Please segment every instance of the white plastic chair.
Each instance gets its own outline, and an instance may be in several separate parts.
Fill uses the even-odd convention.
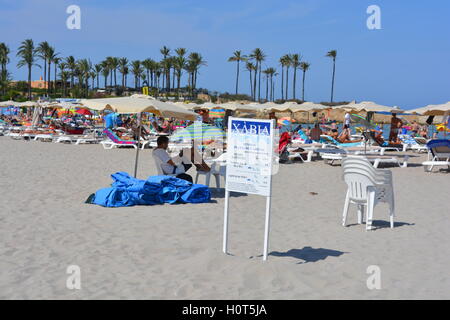
[[[153,154],[152,155],[152,156],[154,160],[157,171],[158,176],[159,175],[176,176],[176,174],[168,174],[164,173],[164,172],[161,165],[163,164],[161,160]]]
[[[374,207],[381,202],[389,203],[390,227],[394,228],[395,203],[394,196],[392,175],[391,171],[375,169],[368,160],[351,156],[344,159],[342,164],[344,172],[344,179],[348,186],[343,213],[343,226],[346,226],[347,216],[350,204],[356,204],[358,207],[358,223],[362,224],[362,212],[365,211],[366,221],[366,230],[370,230],[372,225]]]
[[[225,180],[226,176],[226,158],[227,154],[223,153],[217,158],[213,160],[213,163],[209,172],[201,171],[197,171],[195,181],[196,184],[200,175],[204,175],[205,177],[205,185],[209,187],[210,183],[211,175],[213,175],[215,179],[217,188],[220,188],[220,179],[221,175]]]

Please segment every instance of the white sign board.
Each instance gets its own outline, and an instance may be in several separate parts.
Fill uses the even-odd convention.
[[[270,211],[272,168],[274,147],[274,120],[267,120],[236,118],[230,117],[228,123],[226,181],[224,219],[223,248],[223,252],[227,254],[228,238],[228,211],[229,195],[230,191],[261,195],[267,197],[266,207],[265,230],[263,259],[267,261],[268,247],[268,242],[270,222]]]
[[[274,130],[272,120],[243,119],[230,117],[228,126],[227,149],[226,191],[232,191],[267,196],[271,196],[271,182],[273,151],[273,138]]]

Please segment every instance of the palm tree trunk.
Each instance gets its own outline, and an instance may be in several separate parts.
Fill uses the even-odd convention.
[[[289,75],[289,66],[287,66],[286,71],[286,90],[285,88],[286,95],[285,99],[288,100],[288,91]]]
[[[238,94],[238,90],[239,74],[239,60],[237,60],[237,68],[236,83],[236,88],[235,93],[236,95]]]
[[[269,77],[267,74],[266,79],[266,103],[268,100],[268,89]]]
[[[48,64],[48,74],[47,72],[48,80],[48,87],[47,94],[51,92],[51,80],[50,82],[51,78],[50,80],[51,66],[51,62],[49,59]]]
[[[57,66],[55,62],[55,68],[54,79],[54,83],[55,93],[57,93]]]
[[[294,67],[294,71],[293,86],[293,98],[295,101],[296,97],[296,69],[298,68]]]
[[[259,64],[259,72],[258,87],[258,101],[260,101],[260,92],[261,76],[261,61]]]
[[[305,73],[307,72],[303,71],[303,75],[302,90],[302,101],[305,101],[304,88],[305,90]]]
[[[44,83],[48,82],[47,81],[47,61],[48,60],[44,59]],[[48,86],[46,83],[46,91],[48,94]]]
[[[258,63],[256,63],[255,73],[254,76],[253,89],[254,97],[253,95],[253,100],[256,101],[256,82],[258,70]]]
[[[253,71],[249,70],[250,84],[251,94],[252,99],[253,97],[253,92],[252,77],[252,72]]]
[[[28,65],[28,99],[31,100],[31,72],[32,66],[30,65]]]
[[[334,88],[335,71],[335,59],[333,59],[333,67],[332,82],[331,97],[331,102],[333,102]]]
[[[282,77],[281,86],[282,100],[284,100],[284,68],[282,65]]]

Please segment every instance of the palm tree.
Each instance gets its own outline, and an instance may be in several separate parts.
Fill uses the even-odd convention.
[[[310,63],[306,62],[301,62],[300,64],[300,68],[303,72],[302,90],[302,101],[305,101],[304,88],[305,90],[305,76],[306,72],[310,67]]]
[[[39,43],[36,49],[37,56],[43,60],[44,62],[44,81],[47,82],[47,70],[48,54],[50,46],[48,42],[46,41]],[[46,86],[47,94],[48,92],[48,82]]]
[[[52,92],[51,75],[51,65],[57,57],[59,53],[57,53],[55,52],[55,48],[50,46],[47,50],[48,71],[48,81],[47,92]]]
[[[202,56],[201,54],[196,52],[193,52],[189,55],[188,60],[188,64],[190,64],[190,68],[192,73],[192,79],[191,77],[192,85],[192,89],[195,90],[196,88],[198,72],[200,67],[203,66],[207,66],[206,61],[204,61]]]
[[[118,69],[119,65],[119,59],[116,57],[109,57],[109,62],[110,68],[113,72],[114,73],[110,75],[112,76],[113,74],[114,78],[114,86],[116,89],[117,85],[116,70]]]
[[[53,59],[54,67],[54,86],[55,94],[57,91],[57,73],[59,64],[61,60],[61,58],[60,57],[56,57]]]
[[[246,70],[249,72],[250,82],[251,96],[253,99],[254,93],[252,79],[252,73],[255,69],[256,71],[256,66],[252,63],[247,61],[246,64]]]
[[[8,56],[10,52],[10,50],[8,46],[4,43],[0,43],[0,60],[1,72],[3,72],[6,70],[6,66],[9,62],[9,58]]]
[[[269,100],[272,101],[273,101],[273,76],[276,75],[276,69],[274,68],[269,68],[265,70],[270,80],[270,95]],[[267,100],[267,97],[266,98]]]
[[[110,76],[110,71],[108,63],[105,59],[104,61],[102,61],[100,65],[101,65],[102,69],[102,75],[104,78],[104,87],[106,91],[107,85],[107,81],[109,74]]]
[[[84,79],[85,93],[85,97],[88,97],[89,89],[89,83],[88,83],[92,67],[92,63],[87,59],[82,59],[77,62],[77,63],[80,74],[80,84],[83,85],[83,81]]]
[[[256,77],[258,72],[259,72],[258,89],[258,101],[260,101],[260,92],[261,72],[261,67],[262,61],[264,61],[266,57],[266,56],[260,48],[255,48],[250,55],[250,58],[254,60],[256,63],[256,69],[254,77],[254,100],[256,100]]]
[[[36,50],[34,46],[34,43],[32,39],[27,39],[23,41],[18,49],[17,56],[19,60],[16,66],[20,68],[27,65],[28,71],[28,98],[31,99],[31,75],[33,66],[38,66],[36,63]]]
[[[299,54],[292,54],[291,57],[291,64],[294,69],[293,82],[293,98],[295,101],[296,97],[296,74],[298,68],[299,68],[301,61],[300,63],[301,58]]]
[[[135,78],[135,88],[137,91],[140,86],[140,81],[141,75],[143,71],[141,65],[141,61],[137,60],[131,62],[132,69],[131,71]]]
[[[142,61],[142,67],[147,71],[146,78],[149,83],[151,76],[150,78],[151,69],[152,71],[153,60],[151,59],[146,59]],[[147,85],[150,86],[150,84]]]
[[[337,52],[336,50],[330,50],[326,55],[326,57],[328,57],[332,58],[333,62],[333,66],[332,81],[331,95],[331,99],[330,102],[333,102],[334,90],[335,71],[335,64],[336,60]]]
[[[2,91],[1,89],[2,94],[6,94],[7,84],[9,83],[10,75],[6,67],[9,62],[9,58],[8,56],[10,52],[10,50],[8,46],[4,43],[0,43],[0,64],[1,68],[0,73],[0,80],[2,87]]]
[[[97,84],[97,90],[99,87],[99,83],[100,73],[102,70],[102,65],[100,64],[95,64],[93,69],[96,74]]]
[[[285,60],[285,56],[282,56],[279,60],[279,62],[281,66],[282,70],[281,71],[282,76],[281,87],[281,97],[283,101],[284,99],[284,72]]]
[[[240,50],[238,50],[233,53],[233,56],[232,56],[228,58],[228,62],[232,62],[236,61],[237,63],[236,83],[236,88],[235,92],[236,96],[238,93],[239,75],[240,68],[239,67],[241,61],[246,61],[247,59],[247,58],[244,54],[243,56]]]
[[[270,70],[268,69],[266,69],[261,72],[265,75],[266,85],[266,96],[265,100],[268,101],[269,95],[268,97],[269,91],[269,78]]]
[[[170,50],[168,47],[164,46],[160,49],[160,53],[163,55],[163,59],[161,62],[163,65],[164,72],[166,79],[165,78],[166,83],[166,87],[169,91],[170,87],[170,69],[167,69],[168,64],[167,61],[165,61],[169,56],[170,54]],[[162,85],[164,88],[164,77],[163,80],[163,85]],[[164,63],[163,63],[164,61],[166,62]]]
[[[129,68],[128,67],[129,62],[127,58],[125,57],[123,57],[118,60],[118,67],[120,74],[121,72],[122,78],[122,88],[125,89],[125,79],[126,73],[128,73],[125,69]]]
[[[71,73],[67,71],[65,71],[60,65],[60,71],[61,69],[60,75],[62,83],[62,92],[63,98],[66,94],[66,85],[67,81],[71,75]]]
[[[292,64],[292,61],[291,54],[287,54],[282,57],[284,65],[285,68],[286,66],[286,78],[285,95],[285,99],[288,100],[288,94],[289,76],[289,68]]]
[[[73,88],[74,82],[74,74],[76,67],[76,61],[74,57],[72,56],[70,56],[66,58],[66,60],[67,66],[70,71],[70,88]]]
[[[182,72],[187,62],[183,55],[178,55],[180,56],[174,57],[174,69],[176,70],[177,84],[177,95],[179,95],[179,93],[181,82]]]

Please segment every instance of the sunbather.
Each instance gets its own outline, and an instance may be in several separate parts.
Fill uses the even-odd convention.
[[[351,130],[348,125],[344,125],[342,132],[341,132],[337,138],[337,140],[341,143],[355,143],[363,141],[361,140],[351,140]]]

